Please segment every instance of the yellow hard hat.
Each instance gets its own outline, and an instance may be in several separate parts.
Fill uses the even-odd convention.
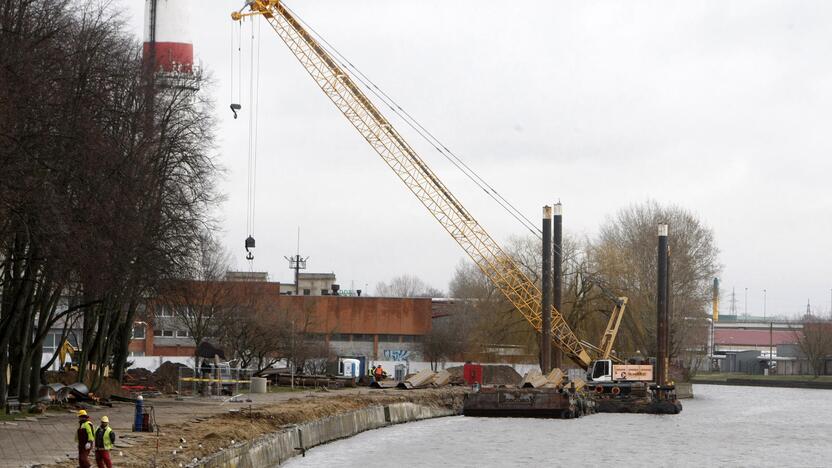
[[[109,423],[109,419],[107,415],[103,416],[102,415],[101,422],[105,423]]]
[[[78,411],[78,416],[87,416],[87,412],[83,409],[82,409]]]

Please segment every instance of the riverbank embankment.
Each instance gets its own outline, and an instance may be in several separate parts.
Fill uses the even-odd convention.
[[[764,387],[796,388],[813,389],[823,389],[832,390],[832,382],[826,381],[796,380],[784,380],[780,379],[776,380],[754,379],[732,378],[722,380],[704,379],[697,379],[692,381],[693,384],[711,385],[747,386]]]
[[[119,467],[178,467],[182,466],[211,467],[233,466],[238,467],[270,466],[275,465],[311,447],[373,429],[410,421],[460,414],[466,387],[446,387],[434,389],[412,390],[375,390],[316,392],[298,396],[276,404],[256,405],[228,405],[230,411],[192,419],[184,418],[179,425],[166,425],[160,433],[144,433],[137,439],[131,437],[130,446],[116,449],[114,460]]]

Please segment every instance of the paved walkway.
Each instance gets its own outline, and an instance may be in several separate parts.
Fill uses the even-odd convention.
[[[14,421],[0,421],[0,468],[17,468],[54,463],[77,457],[76,445],[74,438],[78,425],[76,411],[50,412],[44,415],[31,416],[22,414]],[[224,403],[219,399],[196,398],[179,401],[166,397],[145,400],[146,405],[153,406],[157,422],[163,432],[189,420],[226,412],[232,409],[250,405],[258,407],[309,395],[319,397],[370,391],[365,389],[345,389],[332,392],[288,392],[250,395],[252,403]],[[142,437],[130,437],[134,411],[133,404],[115,402],[113,408],[97,407],[87,410],[97,428],[101,416],[108,415],[115,433],[127,436],[118,440],[114,452],[114,462],[118,466],[118,447],[134,444]]]

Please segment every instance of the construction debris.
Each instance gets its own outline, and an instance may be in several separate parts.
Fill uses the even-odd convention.
[[[436,373],[428,369],[420,371],[416,374],[409,377],[403,382],[398,384],[397,388],[403,389],[426,388],[431,384],[435,377]]]
[[[531,370],[525,374],[519,386],[521,388],[537,388],[542,387],[550,381],[538,370]]]
[[[446,370],[443,370],[443,371],[436,373],[431,383],[432,387],[442,387],[450,384],[451,373]]]

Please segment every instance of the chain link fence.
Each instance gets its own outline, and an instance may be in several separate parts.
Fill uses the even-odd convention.
[[[251,379],[256,369],[240,368],[235,368],[219,366],[208,369],[179,368],[177,391],[179,396],[197,396],[221,398],[250,393],[251,389]]]

